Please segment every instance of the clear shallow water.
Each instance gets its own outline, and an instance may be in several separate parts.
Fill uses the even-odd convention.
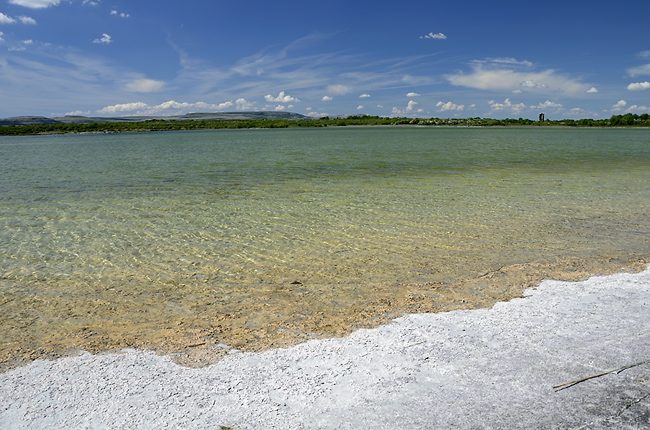
[[[159,328],[189,327],[182,335],[192,336],[209,331],[216,340],[240,329],[249,337],[272,320],[278,329],[317,330],[322,321],[300,328],[300,321],[324,312],[323,321],[370,301],[378,288],[385,292],[405,284],[455,281],[475,277],[503,266],[560,258],[647,256],[650,231],[650,130],[584,129],[319,128],[315,129],[211,131],[0,138],[0,342],[15,349],[17,344],[58,341],[89,331],[103,347],[123,345],[108,332],[117,331],[134,346],[153,333],[164,338]]]

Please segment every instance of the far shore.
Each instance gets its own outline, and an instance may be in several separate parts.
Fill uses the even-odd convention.
[[[71,117],[55,118],[33,117],[20,117],[0,119],[0,136],[40,135],[47,134],[137,132],[146,132],[180,130],[254,129],[338,127],[363,126],[412,126],[435,127],[490,128],[499,127],[574,128],[650,128],[650,118],[648,114],[638,115],[634,114],[616,115],[606,119],[584,119],[576,120],[568,119],[539,121],[521,118],[516,119],[464,118],[420,118],[400,117],[352,116],[312,118],[301,115],[283,112],[249,112],[251,113],[191,114],[174,117],[138,117],[104,118]]]

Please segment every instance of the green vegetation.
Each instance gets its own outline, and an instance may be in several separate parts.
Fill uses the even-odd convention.
[[[608,119],[586,119],[574,120],[570,119],[537,121],[522,118],[516,119],[507,118],[502,120],[476,117],[475,118],[451,119],[431,118],[427,119],[399,117],[393,118],[373,116],[351,116],[343,118],[293,119],[201,120],[168,120],[156,119],[138,122],[72,123],[62,123],[0,126],[0,136],[32,135],[37,134],[90,133],[129,132],[183,130],[214,129],[286,128],[295,127],[369,126],[384,125],[396,126],[400,125],[476,127],[484,127],[533,126],[537,127],[554,126],[583,127],[650,127],[650,115],[646,114],[638,115],[629,113],[624,115],[615,115]]]

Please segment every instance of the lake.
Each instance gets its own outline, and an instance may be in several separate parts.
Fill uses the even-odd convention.
[[[28,359],[72,353],[79,348],[95,352],[130,347],[149,348],[200,361],[231,347],[249,350],[286,345],[314,337],[344,335],[355,328],[377,325],[404,312],[437,311],[485,306],[520,295],[521,289],[547,277],[570,278],[646,266],[650,241],[650,129],[341,127],[312,129],[239,130],[0,137],[0,362],[9,365]]]

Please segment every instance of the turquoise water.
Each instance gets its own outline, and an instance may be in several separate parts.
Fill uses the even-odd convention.
[[[471,278],[504,265],[527,263],[558,257],[574,257],[647,255],[650,231],[650,129],[466,129],[405,127],[211,131],[122,134],[101,134],[0,138],[0,319],[0,341],[13,342],[26,336],[33,341],[45,332],[106,323],[106,319],[130,321],[128,313],[146,311],[145,320],[155,323],[160,314],[196,315],[206,312],[246,312],[247,303],[263,304],[271,291],[283,290],[287,303],[299,299],[285,289],[288,284],[296,294],[326,291],[321,301],[346,307],[350,289],[364,295],[364,288]]]

